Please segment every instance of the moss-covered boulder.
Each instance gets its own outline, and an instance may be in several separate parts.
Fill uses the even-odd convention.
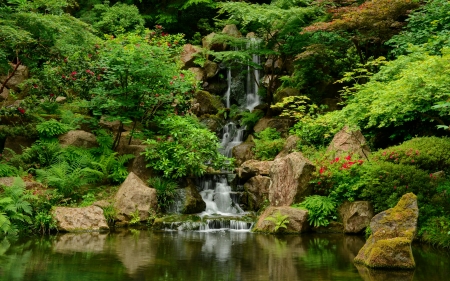
[[[235,161],[236,165],[240,165],[246,162],[255,158],[255,155],[253,149],[255,146],[255,144],[252,137],[248,137],[246,141],[232,148],[232,155],[235,159]]]
[[[207,114],[215,114],[220,110],[218,109],[224,108],[223,104],[221,102],[219,97],[213,95],[206,91],[198,91],[195,93],[192,110],[197,116],[201,116]]]
[[[194,183],[189,179],[188,184],[185,188],[177,189],[176,192],[176,200],[173,206],[177,213],[186,214],[193,214],[203,212],[206,208],[206,204],[203,200]]]
[[[382,212],[374,216],[370,224],[372,234],[369,238],[364,246],[359,252],[354,261],[358,264],[362,264],[372,268],[395,268],[410,269],[415,268],[415,263],[411,249],[411,244],[417,229],[418,208],[417,201],[417,197],[412,193],[408,193],[403,196],[395,207]]]
[[[278,233],[297,234],[309,230],[309,224],[307,220],[308,216],[308,211],[295,208],[287,206],[281,207],[268,207],[264,212],[258,219],[253,231],[257,232],[272,233]],[[283,223],[286,227],[282,227]]]
[[[251,178],[244,184],[244,188],[248,196],[247,200],[249,209],[254,211],[258,211],[262,207],[264,206],[266,200],[268,200],[269,188],[271,183],[271,179],[266,176],[257,175],[257,176]]]

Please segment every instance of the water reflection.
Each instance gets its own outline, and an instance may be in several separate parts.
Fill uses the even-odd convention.
[[[132,231],[125,230],[112,234],[66,234],[42,238],[34,238],[10,243],[6,240],[0,243],[0,280],[62,280],[66,281],[77,280],[185,280],[230,281],[243,280],[247,281],[260,280],[328,280],[401,281],[446,280],[450,273],[448,266],[450,258],[431,249],[415,246],[414,253],[418,267],[415,271],[375,271],[362,267],[356,268],[352,261],[364,243],[364,239],[358,236],[328,235],[277,236],[227,231],[207,232],[174,232]]]

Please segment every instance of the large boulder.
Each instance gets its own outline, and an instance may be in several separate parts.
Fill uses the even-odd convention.
[[[419,212],[417,202],[417,197],[412,193],[406,193],[400,200],[395,207],[382,212],[373,217],[370,226],[372,233],[364,246],[359,252],[354,261],[358,264],[362,264],[372,268],[392,268],[411,269],[415,267],[415,263],[411,249],[411,244],[417,230],[417,221]]]
[[[230,24],[228,25],[227,25],[223,28],[222,33],[235,37],[239,38],[243,36],[242,35],[241,32],[240,32],[235,24]]]
[[[282,149],[276,157],[275,159],[279,158],[284,157],[293,152],[297,148],[297,144],[300,140],[299,136],[291,135],[286,140],[284,145]]]
[[[248,195],[247,202],[249,209],[255,211],[259,210],[260,208],[264,206],[266,200],[268,200],[269,188],[271,183],[271,179],[266,176],[257,175],[257,176],[251,178],[244,184],[244,188]]]
[[[263,161],[253,160],[249,160],[247,161],[246,161],[238,168],[236,170],[238,177],[244,180],[248,180],[252,177],[259,175],[265,176],[269,176],[270,172],[270,168],[273,162],[274,161]]]
[[[327,149],[327,151],[335,151],[337,155],[345,153],[350,154],[359,154],[362,158],[367,159],[369,154],[370,154],[370,150],[368,146],[364,137],[360,131],[353,131],[346,125],[342,130],[337,133],[334,137]]]
[[[365,230],[369,224],[374,215],[374,211],[373,207],[371,203],[367,201],[357,201],[353,202],[346,202],[340,206],[339,210],[338,210],[340,218],[341,218],[344,226],[344,233],[359,233]]]
[[[249,160],[255,159],[255,155],[253,149],[255,146],[255,144],[252,137],[249,137],[246,141],[232,148],[232,155],[235,159],[235,164],[238,166]]]
[[[216,35],[217,34],[213,32],[202,38],[202,47],[207,50],[210,50],[218,52],[226,50],[225,49],[225,47],[223,43],[220,43],[214,42],[214,38]]]
[[[267,128],[274,128],[283,135],[287,135],[289,130],[289,129],[293,124],[292,120],[285,118],[272,118],[262,117],[253,128],[256,134],[262,131]]]
[[[189,67],[188,70],[194,74],[194,77],[196,80],[201,82],[205,80],[206,75],[205,70],[199,67]]]
[[[58,231],[75,232],[98,231],[105,230],[109,230],[109,228],[102,209],[96,206],[91,206],[87,207],[80,208],[60,207],[53,207],[52,214],[56,222],[57,227]]]
[[[171,209],[178,213],[185,214],[193,214],[203,212],[206,208],[206,204],[203,200],[195,185],[192,181],[188,180],[188,186],[184,188],[178,189],[176,190],[175,199],[176,199]]]
[[[268,207],[260,217],[259,217],[255,227],[254,227],[253,231],[259,232],[272,233],[287,233],[296,234],[304,232],[309,230],[309,224],[307,220],[308,216],[308,210],[302,210],[287,206],[282,207]],[[276,232],[275,230],[276,224],[272,220],[268,220],[268,217],[276,218],[280,216],[287,216],[286,221],[289,221],[286,224],[286,228],[280,227]]]
[[[153,170],[147,167],[146,168],[147,162],[144,155],[141,154],[145,151],[147,145],[120,145],[120,154],[131,154],[136,156],[128,162],[127,168],[128,172],[133,173],[143,180],[145,181],[154,175]]]
[[[194,100],[193,102],[194,104],[198,104],[193,111],[197,116],[201,116],[207,114],[211,114],[209,115],[215,114],[220,110],[218,109],[224,108],[224,106],[221,102],[220,98],[216,97],[218,96],[213,95],[206,91],[197,91],[194,96]]]
[[[312,177],[312,174],[315,170],[315,166],[299,152],[295,152],[286,156],[275,159],[272,164],[270,170],[270,176],[272,180],[272,184],[269,191],[269,201],[272,206],[289,206],[294,203],[299,202],[311,193],[311,189],[309,183]]]
[[[114,206],[116,209],[118,214],[117,219],[121,222],[126,222],[132,219],[136,211],[138,212],[141,222],[147,220],[149,216],[149,212],[152,210],[157,210],[158,205],[157,200],[156,190],[147,186],[138,176],[131,172],[122,184],[116,194]]]
[[[187,44],[183,46],[183,50],[182,50],[180,59],[183,64],[183,69],[188,69],[191,67],[195,67],[196,65],[194,61],[195,60],[197,56],[201,54],[201,48],[190,44]]]
[[[203,68],[205,72],[207,80],[215,76],[219,70],[219,65],[216,63],[209,60],[207,60],[204,64]]]
[[[221,118],[215,115],[204,115],[199,118],[201,123],[205,125],[209,130],[217,134],[219,133],[223,126],[223,124],[224,120]]]
[[[60,145],[63,147],[71,146],[88,148],[98,147],[98,143],[96,138],[94,134],[81,130],[72,130],[67,133],[62,135],[58,137]]]
[[[298,96],[300,95],[300,91],[298,89],[290,87],[286,87],[288,88],[284,88],[278,91],[274,94],[274,101],[275,103],[282,102],[284,98],[292,96]]]
[[[7,88],[12,89],[17,92],[19,91],[19,84],[20,84],[26,80],[29,76],[29,72],[27,67],[22,65],[19,65],[16,71],[13,76],[9,79],[6,85]],[[0,83],[2,83],[3,84],[6,80],[8,76],[0,76]],[[11,65],[11,70],[16,67],[16,65]]]

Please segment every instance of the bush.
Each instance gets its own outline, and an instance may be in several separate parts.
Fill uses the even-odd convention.
[[[275,130],[277,129],[271,128],[267,128],[256,135],[255,133],[256,137],[254,140],[255,145],[254,150],[256,158],[260,160],[273,160],[283,147],[284,143],[284,139],[281,138],[280,133]]]
[[[49,139],[66,133],[72,129],[72,127],[66,124],[61,123],[56,120],[52,119],[43,122],[35,126],[41,138],[45,139]]]
[[[302,203],[293,205],[293,207],[303,209],[308,209],[308,221],[312,226],[317,227],[322,226],[326,226],[329,224],[329,220],[333,219],[334,221],[336,218],[336,207],[337,203],[332,198],[316,195],[306,197]]]
[[[388,162],[414,166],[431,173],[441,170],[450,173],[450,138],[426,137],[421,138],[417,138],[404,142],[403,144],[379,151],[373,155],[373,158]]]
[[[195,117],[187,116],[183,117],[176,115],[156,119],[160,128],[159,132],[161,135],[157,136],[153,139],[148,139],[145,143],[149,145],[144,153],[148,162],[147,166],[162,172],[166,178],[178,178],[186,176],[201,176],[206,170],[209,164],[215,168],[223,168],[229,160],[218,152],[220,145],[217,136],[201,125]]]
[[[158,177],[153,177],[148,180],[148,185],[154,188],[155,188],[157,195],[157,199],[159,208],[164,210],[165,209],[171,204],[174,202],[175,193],[175,189],[178,187],[177,183],[171,180]]]
[[[430,219],[425,223],[423,227],[421,227],[418,233],[422,241],[443,247],[450,248],[450,218],[447,216],[440,216],[436,217]]]

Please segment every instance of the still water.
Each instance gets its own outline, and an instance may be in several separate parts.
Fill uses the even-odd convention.
[[[147,230],[133,231],[124,230],[110,234],[86,233],[82,234],[62,234],[53,236],[29,238],[13,242],[4,240],[0,245],[0,280],[72,281],[89,280],[150,280],[205,281],[302,280],[336,280],[393,281],[450,280],[450,256],[433,248],[418,246],[413,247],[415,260],[419,267],[414,271],[369,271],[364,268],[357,268],[353,265],[352,260],[364,243],[363,238],[358,236],[328,235],[279,236],[227,231],[205,232],[158,232]]]

